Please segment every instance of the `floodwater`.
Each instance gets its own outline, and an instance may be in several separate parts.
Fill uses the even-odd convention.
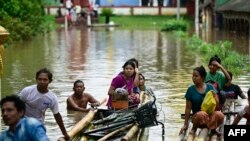
[[[58,97],[60,112],[67,130],[71,129],[75,122],[79,120],[79,114],[68,112],[66,109],[66,99],[72,92],[73,82],[78,79],[84,80],[86,88],[85,91],[93,95],[96,99],[100,100],[105,97],[112,79],[120,72],[125,61],[130,58],[134,57],[139,60],[139,69],[145,76],[147,80],[145,83],[153,89],[157,98],[157,104],[159,115],[158,120],[165,124],[165,140],[170,141],[174,141],[178,136],[179,131],[183,124],[183,120],[180,118],[180,114],[184,113],[185,105],[184,95],[188,86],[192,84],[191,76],[193,68],[199,65],[208,66],[200,62],[198,54],[195,56],[191,55],[185,47],[185,43],[173,33],[168,33],[151,30],[144,31],[140,30],[128,30],[116,28],[114,29],[106,29],[100,28],[94,29],[79,27],[72,27],[66,31],[62,28],[37,38],[30,42],[19,43],[5,49],[4,64],[4,75],[2,79],[1,97],[11,94],[18,94],[22,88],[35,83],[35,74],[37,70],[43,67],[49,68],[54,73],[53,81],[50,85],[50,89],[56,93]],[[61,132],[53,117],[52,112],[48,110],[46,113],[45,124],[49,138],[54,141],[61,137]],[[226,33],[227,37],[232,37],[232,41],[240,41],[234,49],[245,54],[249,54],[249,40],[244,37],[238,37],[233,33]],[[245,94],[250,85],[250,72],[244,72],[241,76],[234,78],[233,82],[240,85]],[[162,140],[162,127],[160,126],[150,127],[149,140]],[[223,38],[218,31],[211,34],[205,34],[201,37],[210,42],[214,42],[216,38],[219,40]],[[1,130],[6,128],[1,120]]]

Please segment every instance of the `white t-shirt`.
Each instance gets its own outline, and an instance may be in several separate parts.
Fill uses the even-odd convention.
[[[49,90],[47,93],[40,93],[37,89],[37,85],[32,85],[27,87],[26,87],[21,91],[20,95],[20,99],[25,102],[26,107],[26,111],[25,115],[29,117],[33,117],[44,123],[45,113],[45,112],[49,107],[53,113],[54,114],[60,113],[59,112],[57,97],[53,92]]]

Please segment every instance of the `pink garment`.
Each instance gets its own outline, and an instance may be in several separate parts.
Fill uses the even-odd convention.
[[[134,85],[134,81],[133,77],[129,78],[128,81],[125,80],[124,75],[120,73],[121,74],[119,74],[114,78],[113,79],[111,83],[111,87],[112,85],[115,89],[119,88],[123,88],[127,90],[130,96],[132,94]],[[110,96],[108,101],[107,106],[111,107],[111,96]]]

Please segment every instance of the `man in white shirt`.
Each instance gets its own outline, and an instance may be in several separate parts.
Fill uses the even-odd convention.
[[[55,119],[60,128],[62,133],[64,136],[66,140],[70,139],[69,135],[67,133],[62,120],[61,114],[59,113],[57,97],[53,92],[48,89],[48,86],[52,81],[53,74],[46,68],[43,68],[36,73],[36,80],[37,84],[26,87],[21,91],[20,95],[20,99],[25,102],[26,107],[26,111],[25,115],[29,117],[33,117],[44,123],[45,113],[45,112],[49,107],[53,113]]]

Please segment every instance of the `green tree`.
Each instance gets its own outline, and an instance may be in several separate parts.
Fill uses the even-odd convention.
[[[1,25],[7,29],[10,33],[10,39],[15,41],[22,40],[27,40],[31,39],[36,35],[45,31],[46,27],[44,24],[45,22],[45,14],[41,0],[0,0],[0,25]]]

